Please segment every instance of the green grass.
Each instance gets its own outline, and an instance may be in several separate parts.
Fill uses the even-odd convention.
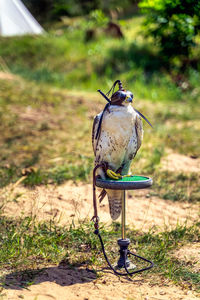
[[[131,89],[137,98],[141,98],[150,99],[155,101],[166,100],[176,101],[182,99],[188,100],[188,96],[191,100],[196,100],[200,93],[198,82],[199,82],[199,72],[191,69],[188,74],[182,78],[181,84],[189,86],[186,90],[180,86],[175,85],[177,75],[175,69],[173,74],[167,74],[162,57],[158,55],[158,50],[151,40],[143,38],[141,24],[143,20],[143,16],[136,16],[129,19],[119,21],[124,35],[124,39],[116,39],[104,34],[104,27],[96,29],[97,33],[95,39],[89,42],[85,42],[85,38],[87,27],[87,20],[79,18],[74,24],[63,26],[62,22],[57,28],[53,28],[49,33],[42,36],[30,37],[30,36],[10,38],[0,38],[1,45],[0,52],[0,68],[5,68],[16,74],[20,75],[27,79],[69,89],[94,91],[100,88],[104,91],[108,90],[114,80],[121,79],[127,87]]]
[[[33,219],[29,218],[15,220],[1,217],[0,222],[0,239],[1,243],[0,252],[1,269],[6,271],[7,275],[1,278],[2,285],[11,286],[17,278],[22,278],[17,284],[23,287],[34,284],[34,277],[40,273],[49,264],[56,264],[60,263],[70,267],[75,268],[81,265],[94,270],[100,267],[106,267],[100,247],[99,241],[94,233],[93,224],[87,223],[77,225],[73,225],[67,228],[58,226],[52,221],[48,223],[36,223]],[[162,277],[168,278],[176,283],[183,284],[189,284],[194,290],[198,290],[199,274],[192,271],[192,264],[187,265],[173,258],[173,251],[188,243],[199,242],[199,223],[190,227],[182,226],[177,226],[174,230],[157,233],[153,232],[144,233],[130,229],[127,230],[127,236],[131,239],[132,245],[139,255],[142,255],[154,261],[155,267],[144,276],[151,276],[156,274]],[[117,238],[120,238],[120,229],[117,222],[110,227],[100,229],[105,244],[106,250],[112,262],[116,261],[118,254]]]
[[[60,183],[65,180],[78,178],[86,181],[91,170],[92,163],[91,146],[89,142],[90,132],[90,128],[92,121],[85,116],[90,100],[79,97],[70,96],[68,92],[52,89],[22,81],[10,82],[2,81],[0,90],[1,112],[1,116],[0,120],[1,126],[1,140],[0,142],[2,147],[0,172],[1,186],[5,186],[11,181],[15,181],[22,176],[23,169],[32,166],[36,166],[36,171],[29,174],[24,183],[33,185],[36,184],[45,183],[50,180]],[[85,102],[88,103],[86,107]]]
[[[13,81],[1,80],[0,95],[0,122],[1,126],[0,135],[1,152],[0,175],[0,186],[2,187],[15,182],[23,176],[24,169],[34,168],[32,172],[28,172],[23,184],[31,186],[50,183],[60,184],[67,180],[79,180],[91,182],[93,163],[93,156],[91,142],[91,132],[93,116],[103,109],[105,103],[98,94],[88,93],[75,94],[69,91],[28,82],[21,79],[17,79]],[[168,102],[159,103],[155,105],[154,101],[136,100],[133,105],[145,114],[153,124],[153,130],[144,122],[144,139],[143,144],[132,165],[132,173],[152,176],[154,180],[153,193],[167,199],[179,201],[199,201],[199,176],[194,174],[167,173],[161,170],[161,162],[168,150],[188,156],[196,156],[200,153],[199,128],[199,105],[192,103],[177,102],[172,104]],[[190,189],[188,193],[188,184]]]
[[[166,200],[195,202],[200,201],[200,199],[199,174],[195,173],[183,174],[185,173],[175,173],[174,175],[174,172],[165,171],[163,172],[159,172],[155,173],[154,180],[154,186],[150,194],[164,199]]]
[[[144,40],[140,34],[142,17],[138,16],[133,18],[120,21],[125,38],[120,40],[105,36],[100,29],[95,40],[85,43],[84,39],[86,24],[61,28],[63,36],[54,28],[48,35],[32,37],[0,38],[0,69],[7,70],[21,76],[10,79],[0,79],[0,186],[2,190],[0,198],[0,209],[3,214],[4,203],[16,201],[20,195],[13,196],[9,189],[19,180],[28,188],[48,184],[61,184],[69,180],[92,183],[93,154],[91,143],[91,133],[93,117],[103,109],[106,101],[95,91],[99,88],[106,93],[115,79],[121,79],[127,88],[133,91],[135,98],[133,105],[147,117],[153,125],[153,130],[144,122],[144,141],[132,165],[131,170],[133,174],[139,174],[153,177],[154,184],[149,194],[168,200],[194,203],[200,200],[199,177],[197,173],[166,171],[162,169],[162,161],[168,153],[178,153],[198,159],[200,151],[199,123],[200,105],[199,72],[190,69],[184,82],[188,84],[188,89],[176,85],[174,78],[177,74],[167,74],[162,65],[162,58],[157,55],[157,50],[150,40]],[[1,214],[0,219],[0,258],[1,270],[8,275],[2,276],[2,285],[12,285],[16,278],[20,278],[19,286],[26,287],[34,283],[34,277],[50,264],[62,263],[73,268],[83,265],[94,271],[101,266],[105,266],[99,243],[90,223],[60,227],[54,221],[38,223],[33,218],[12,219]],[[184,245],[199,241],[199,224],[195,223],[191,226],[177,226],[173,231],[153,232],[144,233],[130,228],[126,231],[138,253],[155,261],[156,267],[145,275],[148,279],[165,277],[180,285],[191,285],[192,289],[198,290],[199,275],[193,271],[193,265],[173,258],[173,251]],[[120,236],[119,224],[115,223],[109,229],[102,226],[101,231],[108,252],[113,262],[118,254],[116,239]]]

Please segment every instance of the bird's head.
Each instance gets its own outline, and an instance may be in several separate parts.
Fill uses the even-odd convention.
[[[119,90],[115,92],[111,97],[111,104],[114,105],[121,105],[128,104],[132,103],[133,99],[133,93],[129,91],[123,90]]]
[[[126,103],[132,103],[133,99],[133,97],[134,97],[132,92],[128,91],[126,91],[126,97],[124,101]]]
[[[108,101],[109,105],[127,105],[131,103],[133,99],[133,93],[124,89],[120,80],[116,80],[110,90],[105,94],[100,90],[97,91]],[[119,90],[115,92],[114,92],[116,84],[118,84],[119,88]],[[109,98],[108,98],[110,95],[111,94],[112,94],[109,100]]]

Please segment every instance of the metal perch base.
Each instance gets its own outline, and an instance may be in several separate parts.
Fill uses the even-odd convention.
[[[96,186],[101,188],[108,189],[123,190],[122,207],[121,230],[122,234],[122,238],[118,240],[118,244],[120,248],[119,253],[121,254],[115,267],[112,266],[106,254],[103,242],[100,234],[98,229],[94,231],[99,237],[103,252],[105,258],[109,266],[115,274],[124,276],[131,275],[142,272],[151,268],[154,266],[153,262],[143,257],[129,251],[128,248],[130,241],[126,236],[126,231],[125,233],[126,225],[126,190],[131,190],[147,188],[151,186],[153,182],[151,178],[143,176],[126,176],[121,179],[117,180],[106,179],[106,180],[96,178]],[[145,268],[138,269],[133,263],[129,261],[129,256],[133,256],[140,260],[147,262],[149,266],[143,267]],[[122,269],[126,271],[123,273],[118,271]],[[134,269],[134,271],[130,270]]]

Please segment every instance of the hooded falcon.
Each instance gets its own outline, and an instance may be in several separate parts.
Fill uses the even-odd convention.
[[[113,86],[113,94],[109,100],[99,89],[99,91],[106,99],[109,103],[105,106],[104,110],[97,115],[94,119],[92,134],[92,141],[95,158],[95,165],[107,165],[107,175],[104,167],[103,166],[97,169],[96,175],[104,179],[109,175],[108,170],[114,175],[119,176],[116,174],[126,175],[128,174],[131,162],[132,161],[141,145],[143,137],[143,130],[141,116],[149,123],[144,116],[132,107],[133,94],[129,91],[124,90],[120,81],[118,79]],[[122,192],[124,191],[107,189],[102,191],[100,195],[100,200],[101,202],[107,193],[110,213],[112,219],[115,220],[120,216],[122,201]],[[119,85],[119,90],[114,93],[114,89],[117,82]],[[110,90],[107,94],[109,95]]]

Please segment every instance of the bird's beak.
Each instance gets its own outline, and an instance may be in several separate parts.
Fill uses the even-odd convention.
[[[125,102],[127,102],[131,103],[133,100],[133,98],[132,97],[128,95],[127,97],[126,95]]]

